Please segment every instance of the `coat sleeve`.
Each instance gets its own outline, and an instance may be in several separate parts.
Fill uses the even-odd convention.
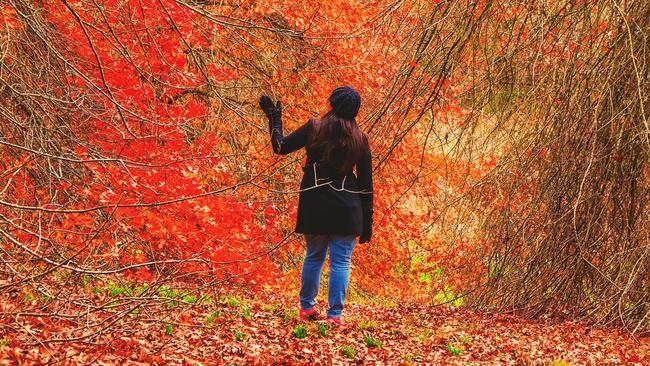
[[[366,148],[357,163],[356,168],[360,191],[365,193],[360,193],[360,196],[362,208],[364,225],[368,225],[372,226],[373,220],[374,205],[373,204],[374,197],[373,188],[372,164],[371,163],[372,158],[370,148],[366,137]]]
[[[283,155],[291,153],[304,147],[312,127],[310,120],[301,126],[296,130],[287,136],[284,137],[281,116],[278,112],[269,117],[269,122],[272,148],[274,153]]]

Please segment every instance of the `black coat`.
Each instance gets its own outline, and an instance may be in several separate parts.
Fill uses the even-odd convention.
[[[307,156],[307,161],[303,168],[303,177],[301,183],[295,232],[300,233],[317,234],[362,235],[365,225],[372,227],[373,203],[373,186],[371,160],[371,154],[367,138],[365,138],[365,147],[364,152],[355,164],[357,175],[350,171],[342,175],[337,173],[337,167],[342,164],[341,154],[331,153],[332,157],[329,162],[322,162],[322,150],[306,148]],[[308,121],[291,134],[284,137],[281,118],[279,113],[270,117],[271,141],[274,152],[278,154],[288,154],[306,146],[308,140],[313,130],[313,120]]]

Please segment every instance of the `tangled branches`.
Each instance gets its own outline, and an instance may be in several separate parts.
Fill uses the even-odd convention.
[[[486,260],[485,287],[476,300],[484,306],[519,311],[537,316],[547,313],[587,317],[595,320],[620,322],[633,332],[647,328],[650,306],[649,197],[650,130],[648,126],[650,55],[648,51],[650,6],[642,1],[615,2],[602,1],[579,5],[568,2],[533,9],[510,22],[486,27],[490,34],[506,34],[508,41],[500,46],[491,44],[481,68],[487,90],[483,91],[489,107],[496,111],[495,136],[506,133],[508,146],[495,168],[477,186],[470,199],[481,208],[481,233],[493,249]]]

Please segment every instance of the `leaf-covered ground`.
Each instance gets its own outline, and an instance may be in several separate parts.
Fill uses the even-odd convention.
[[[416,305],[385,306],[374,304],[349,303],[345,311],[347,324],[343,327],[331,328],[321,322],[298,321],[294,299],[267,291],[252,297],[247,293],[225,296],[209,303],[186,301],[170,307],[169,303],[147,308],[146,312],[132,314],[107,328],[98,335],[75,342],[34,344],[48,336],[47,321],[34,317],[21,317],[10,326],[6,317],[0,327],[2,346],[0,353],[1,364],[161,364],[184,364],[189,365],[212,364],[384,364],[481,365],[650,365],[650,342],[648,338],[634,339],[620,331],[567,322],[562,323],[531,321],[508,315],[490,314],[443,306],[432,307]],[[8,296],[3,296],[0,304],[5,314],[11,310]]]

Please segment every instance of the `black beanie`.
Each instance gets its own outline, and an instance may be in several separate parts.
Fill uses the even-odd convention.
[[[348,119],[354,119],[358,113],[361,102],[361,98],[358,92],[349,86],[343,86],[335,89],[329,97],[330,104],[335,115],[341,118]]]

